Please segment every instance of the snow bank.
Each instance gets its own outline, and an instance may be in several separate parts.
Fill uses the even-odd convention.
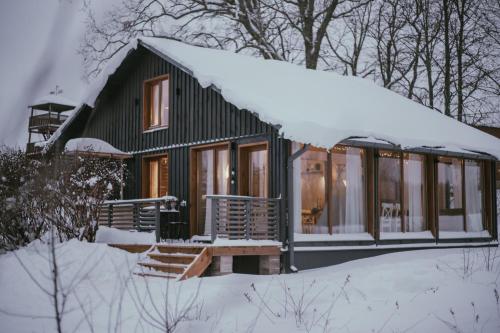
[[[199,289],[193,312],[179,324],[177,333],[198,332],[358,332],[498,332],[500,327],[500,313],[495,294],[499,265],[494,265],[492,271],[487,271],[482,263],[482,250],[445,249],[403,252],[359,260],[335,266],[279,276],[231,275],[174,282],[156,278],[143,278],[131,274],[139,256],[100,244],[90,244],[73,240],[59,245],[56,250],[62,274],[60,281],[63,289],[71,288],[63,323],[64,332],[136,332],[162,332],[150,325],[152,319],[162,315],[165,291],[168,290],[171,309],[183,307]],[[34,283],[22,268],[20,261],[30,268],[31,275],[42,287],[50,290],[51,284],[46,245],[36,242],[16,252],[0,255],[0,326],[2,332],[54,332],[55,326],[51,312],[53,307],[49,299]],[[297,305],[302,304],[302,323],[297,322],[292,298]],[[149,303],[137,308],[140,299],[148,299],[151,294],[156,307]],[[469,269],[464,269],[464,256],[471,256]]]
[[[91,151],[95,153],[98,153],[114,155],[130,155],[114,147],[107,142],[98,139],[92,138],[76,138],[68,141],[65,146],[65,152],[80,152]]]
[[[99,226],[96,236],[96,243],[117,244],[151,244],[156,243],[155,232],[140,232],[133,230],[120,230],[115,228],[111,228],[104,226]]]

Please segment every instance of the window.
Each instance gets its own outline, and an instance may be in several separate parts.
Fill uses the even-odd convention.
[[[169,80],[168,76],[164,76],[146,81],[144,84],[144,130],[157,128],[167,127],[169,123]]]
[[[294,227],[296,233],[313,234],[329,234],[328,213],[326,201],[326,178],[328,154],[326,149],[310,147],[309,149],[293,162],[293,180],[294,214],[297,218]],[[292,146],[292,151],[294,152],[301,149],[302,145],[298,143],[294,142]]]
[[[475,160],[464,160],[456,158],[448,158],[440,157],[438,163],[438,196],[439,218],[439,231],[470,232],[480,232],[484,230],[483,213],[484,208],[483,204],[484,198],[484,184],[483,180],[484,176],[483,163]]]
[[[386,151],[380,151],[378,173],[378,190],[379,202],[378,204],[380,228],[380,233],[401,232],[420,232],[426,230],[425,207],[425,171],[424,164],[425,160],[424,156],[416,154]]]
[[[332,151],[332,185],[331,200],[333,233],[360,233],[366,231],[367,212],[366,207],[366,154],[364,149],[360,148],[341,146],[335,146]]]
[[[463,160],[455,158],[446,158],[440,157],[438,164],[438,196],[439,218],[439,231],[464,231],[464,227],[463,186],[463,177],[462,168]]]
[[[425,199],[426,192],[425,179],[425,157],[422,155],[405,153],[403,161],[404,187],[404,191],[403,195],[404,199],[404,232],[418,232],[427,230],[425,214],[426,210]]]
[[[168,194],[168,155],[153,157],[144,159],[143,168],[144,166],[143,175],[143,195],[148,198],[156,198],[164,196]]]
[[[464,176],[465,182],[465,195],[466,199],[465,203],[466,221],[466,231],[473,232],[478,232],[484,230],[483,225],[483,184],[482,180],[483,172],[482,163],[471,160],[465,160]]]
[[[402,175],[400,154],[398,152],[380,151],[379,157],[378,176],[378,193],[380,218],[379,220],[381,233],[388,232],[402,232],[401,191],[401,183]]]

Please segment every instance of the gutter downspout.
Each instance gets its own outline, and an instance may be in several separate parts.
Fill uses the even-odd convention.
[[[287,193],[288,209],[288,241],[289,263],[289,267],[292,272],[298,272],[297,268],[294,266],[295,262],[294,253],[294,217],[293,182],[293,162],[302,155],[309,149],[309,145],[305,144],[302,148],[288,157],[287,165],[288,177],[288,189]]]

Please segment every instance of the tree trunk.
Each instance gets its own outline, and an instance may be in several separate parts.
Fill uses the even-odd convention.
[[[445,58],[444,71],[444,89],[443,93],[444,97],[444,112],[446,116],[451,116],[451,48],[449,35],[450,21],[450,17],[449,0],[443,0],[444,28],[444,47],[445,49],[444,54]]]

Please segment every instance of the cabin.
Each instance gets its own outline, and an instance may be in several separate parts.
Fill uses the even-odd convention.
[[[48,150],[61,151],[73,140],[99,140],[115,148],[130,172],[123,189],[123,200],[109,201],[103,209],[103,225],[157,231],[157,253],[169,254],[181,250],[164,245],[174,238],[188,239],[193,260],[205,263],[193,271],[171,267],[165,271],[191,276],[200,274],[211,265],[213,273],[236,272],[277,273],[324,266],[395,251],[442,247],[497,246],[496,163],[500,155],[500,142],[497,138],[445,116],[361,78],[340,76],[333,73],[305,69],[290,63],[259,59],[226,51],[201,48],[166,39],[145,37],[133,41],[117,54],[72,114],[47,141]],[[179,213],[172,218],[161,216],[169,212]]]

